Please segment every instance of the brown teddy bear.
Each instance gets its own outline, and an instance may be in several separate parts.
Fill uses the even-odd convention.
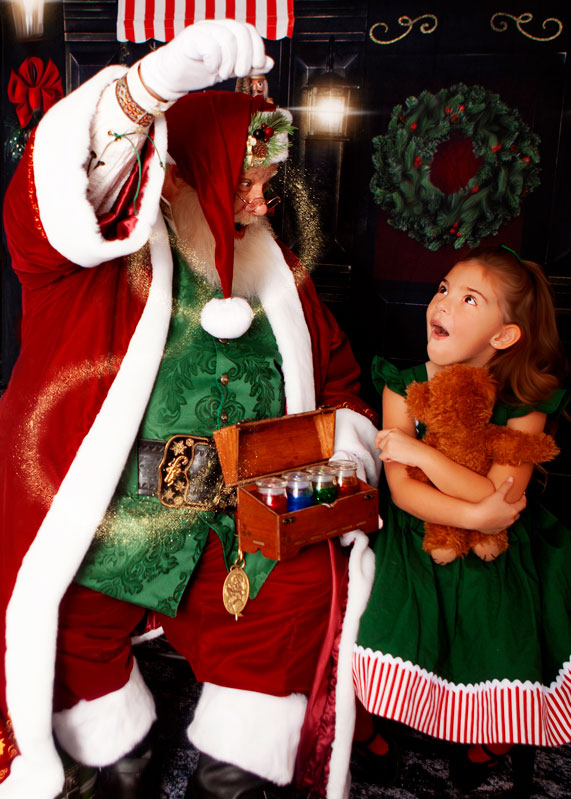
[[[428,382],[410,384],[407,390],[406,403],[411,417],[427,426],[423,441],[456,462],[480,474],[487,474],[493,461],[516,466],[525,463],[539,463],[552,460],[559,452],[552,437],[544,433],[530,434],[489,423],[496,399],[496,385],[487,369],[455,364],[439,372]],[[425,536],[422,547],[440,565],[451,562],[459,556],[463,557],[472,549],[482,560],[491,561],[508,548],[508,535],[506,530],[494,536],[433,523],[425,522]],[[412,477],[426,483],[431,482],[420,468],[407,466],[407,472]]]

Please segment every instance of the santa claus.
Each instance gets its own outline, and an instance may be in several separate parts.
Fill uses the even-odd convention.
[[[204,689],[187,736],[201,754],[186,795],[194,797],[261,797],[292,780],[297,759],[298,781],[332,797],[345,794],[354,705],[351,684],[351,645],[370,584],[372,555],[362,534],[353,534],[350,560],[335,541],[304,548],[295,559],[277,564],[258,553],[239,558],[231,498],[220,482],[211,433],[226,424],[336,406],[336,453],[356,459],[371,483],[377,479],[374,415],[358,397],[358,367],[330,312],[319,301],[307,272],[275,237],[264,215],[277,198],[267,196],[269,182],[288,153],[291,116],[260,98],[232,92],[195,92],[232,76],[266,73],[272,64],[252,26],[227,21],[198,23],[130,68],[108,67],[50,109],[37,127],[6,195],[5,225],[13,266],[22,284],[23,308],[20,355],[0,406],[1,465],[2,733],[5,745],[0,797],[52,799],[63,789],[62,750],[80,763],[103,768],[128,755],[152,730],[156,708],[132,653],[132,637],[150,608],[172,646],[188,660]],[[178,433],[192,450],[191,487],[182,502],[173,500],[177,482],[160,480],[166,442]],[[251,588],[247,607],[238,621],[223,607],[222,586],[232,564],[245,568]]]

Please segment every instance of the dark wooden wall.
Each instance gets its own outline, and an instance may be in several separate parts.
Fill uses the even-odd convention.
[[[348,333],[363,369],[365,394],[376,403],[367,374],[372,356],[381,353],[401,366],[425,358],[425,308],[436,283],[461,253],[448,246],[433,253],[389,225],[370,194],[372,138],[386,131],[393,106],[426,89],[434,92],[458,82],[480,85],[499,94],[541,138],[541,185],[523,203],[521,217],[500,230],[498,238],[544,266],[554,291],[562,337],[571,353],[571,107],[568,52],[571,27],[571,4],[566,0],[449,3],[445,0],[354,0],[295,0],[296,21],[293,38],[266,45],[277,64],[269,77],[270,93],[278,104],[291,108],[299,130],[281,189],[287,200],[274,220],[284,240],[310,265],[321,294]],[[5,141],[15,117],[5,92],[10,71],[28,54],[52,58],[60,70],[68,92],[108,63],[132,63],[154,44],[124,45],[115,40],[116,0],[67,0],[47,5],[46,38],[39,43],[15,44],[6,2],[1,4],[2,50],[0,107]],[[346,135],[335,138],[313,138],[304,136],[304,88],[329,67],[351,88],[351,107]],[[5,247],[2,251],[0,389],[6,384],[17,353],[18,288],[10,273]],[[566,454],[571,437],[564,424],[562,431],[565,453],[551,467],[550,496],[566,513],[562,499],[570,482],[571,462]],[[15,165],[3,152],[1,180],[3,191]],[[503,11],[502,21],[505,30],[493,30],[492,17]]]

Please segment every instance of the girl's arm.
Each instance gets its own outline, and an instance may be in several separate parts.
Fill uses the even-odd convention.
[[[493,463],[487,476],[496,489],[509,476],[513,476],[513,486],[507,496],[507,501],[513,501],[521,496],[526,489],[533,474],[534,464],[526,463],[516,467],[505,464]],[[541,412],[534,411],[524,416],[508,419],[507,428],[521,431],[530,434],[536,434],[544,431],[547,415]]]
[[[446,458],[435,460],[443,474],[449,465],[450,473],[446,478],[451,484],[458,475],[462,486],[469,486],[470,478],[474,476],[479,493],[473,489],[475,499],[470,501],[447,493],[409,477],[406,471],[406,464],[418,466],[426,455],[425,451],[436,452],[415,438],[414,424],[408,415],[404,398],[385,387],[383,395],[383,419],[385,427],[377,434],[376,445],[383,448],[380,458],[385,462],[385,472],[392,496],[397,506],[423,520],[491,533],[498,532],[513,523],[525,505],[525,497],[521,497],[522,489],[518,488],[519,500],[513,504],[505,501],[506,492],[514,493],[512,485],[504,481],[515,471],[509,470],[498,484],[498,491],[492,479],[478,475]],[[499,480],[501,472],[492,477]]]
[[[478,502],[490,495],[509,477],[514,477],[513,485],[508,495],[508,501],[515,501],[525,490],[533,472],[533,465],[528,463],[517,467],[508,465],[493,464],[487,475],[480,475],[466,467],[456,463],[440,452],[415,438],[413,424],[408,415],[404,398],[388,389],[383,396],[383,410],[384,428],[377,436],[376,445],[382,449],[381,458],[385,463],[393,460],[406,465],[419,467],[439,490],[450,496],[473,502]],[[544,431],[546,414],[535,411],[525,416],[508,420],[508,427],[532,434]],[[402,421],[403,411],[406,416],[407,428],[404,435],[402,423],[390,428],[386,422],[394,416]]]

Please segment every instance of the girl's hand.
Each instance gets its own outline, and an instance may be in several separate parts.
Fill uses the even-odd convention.
[[[379,457],[384,463],[397,462],[409,466],[419,466],[419,459],[422,451],[426,446],[421,441],[397,428],[385,428],[378,432],[375,439],[375,445],[377,449],[381,450]]]
[[[470,528],[488,534],[495,535],[507,528],[519,518],[520,512],[526,507],[526,497],[523,493],[521,498],[513,503],[506,502],[506,496],[512,487],[514,479],[510,477],[500,485],[495,492],[479,502],[474,504],[475,518],[475,524]]]

